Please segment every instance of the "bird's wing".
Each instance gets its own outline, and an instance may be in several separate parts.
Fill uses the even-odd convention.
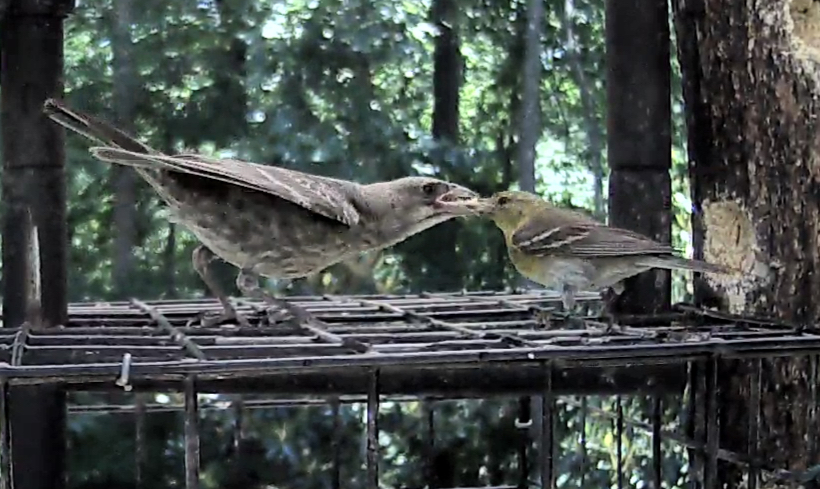
[[[236,185],[275,196],[294,203],[308,210],[350,226],[358,224],[361,215],[351,201],[352,182],[350,189],[343,187],[345,183],[282,168],[256,164],[232,159],[217,159],[191,154],[172,156],[138,153],[110,147],[96,147],[89,149],[95,157],[105,161],[137,167],[153,166],[160,169],[184,173]]]
[[[618,228],[610,227],[586,217],[580,219],[566,212],[554,213],[541,213],[529,220],[511,236],[511,244],[524,252],[538,255],[557,254],[566,254],[585,258],[626,256],[624,255],[668,254],[673,252],[671,246],[659,243],[635,232]]]

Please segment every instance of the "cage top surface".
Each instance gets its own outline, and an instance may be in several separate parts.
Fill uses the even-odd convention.
[[[678,373],[683,362],[712,355],[762,357],[820,351],[820,335],[771,322],[745,318],[728,317],[684,307],[663,316],[625,318],[616,326],[586,317],[584,327],[572,327],[558,311],[559,296],[546,290],[518,293],[486,292],[389,296],[332,296],[288,298],[312,313],[319,321],[301,326],[290,321],[270,322],[260,302],[238,301],[238,309],[252,320],[251,329],[230,324],[208,327],[198,325],[202,314],[221,310],[215,300],[93,303],[70,304],[68,324],[54,328],[7,328],[0,336],[0,376],[15,384],[62,383],[74,388],[111,388],[120,385],[154,389],[174,386],[191,375],[204,385],[212,382],[215,390],[281,390],[291,392],[362,392],[375,371],[394,393],[414,393],[452,389],[464,391],[540,389],[546,368],[559,372],[558,384],[617,387],[630,380],[649,386],[664,382],[671,369]],[[596,293],[579,297],[588,304],[599,302]]]

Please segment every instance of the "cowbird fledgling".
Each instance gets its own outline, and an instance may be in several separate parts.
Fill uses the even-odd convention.
[[[617,296],[623,292],[623,280],[653,268],[689,270],[700,272],[729,274],[737,272],[721,266],[676,256],[672,247],[655,241],[641,234],[624,229],[608,226],[580,212],[555,207],[538,196],[527,192],[509,191],[498,193],[489,198],[479,199],[476,208],[478,212],[491,218],[504,234],[509,256],[515,267],[522,275],[549,288],[560,292],[565,310],[569,313],[574,309],[576,292],[584,290],[600,291],[609,288]]]
[[[431,227],[457,216],[473,214],[473,208],[462,204],[478,197],[469,189],[433,178],[408,177],[386,182],[364,184],[231,159],[216,159],[194,154],[165,155],[97,118],[69,108],[63,102],[52,99],[45,102],[44,112],[56,122],[102,145],[89,151],[100,160],[131,167],[156,191],[170,209],[170,219],[189,229],[202,243],[193,253],[194,268],[225,309],[222,315],[204,322],[208,324],[229,319],[248,325],[247,319],[240,316],[208,271],[208,264],[217,256],[238,268],[237,286],[243,294],[265,299],[269,304],[285,308],[304,319],[306,312],[262,292],[258,284],[259,276],[286,279],[305,277],[363,252],[389,247]]]

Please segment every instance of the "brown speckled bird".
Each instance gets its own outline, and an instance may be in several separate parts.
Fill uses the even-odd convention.
[[[610,288],[616,296],[623,292],[623,280],[653,268],[674,269],[726,274],[739,273],[728,268],[701,261],[676,256],[672,247],[635,232],[606,225],[580,212],[556,207],[535,194],[518,191],[506,191],[478,201],[475,205],[478,212],[491,218],[504,233],[509,256],[518,271],[531,280],[561,293],[565,310],[570,313],[575,307],[575,293],[586,290],[597,291]]]
[[[285,308],[304,318],[305,312],[264,293],[258,284],[259,276],[286,279],[305,277],[363,252],[389,247],[431,227],[455,217],[472,214],[474,209],[460,204],[478,196],[469,189],[433,178],[408,177],[386,182],[363,184],[231,159],[216,159],[194,154],[164,155],[99,119],[69,108],[60,101],[52,99],[45,102],[44,112],[56,122],[102,145],[89,151],[100,160],[131,167],[151,186],[168,205],[171,219],[189,229],[202,243],[193,253],[194,268],[224,308],[224,314],[207,320],[206,325],[234,318],[242,325],[248,325],[247,320],[240,316],[207,270],[215,255],[240,269],[236,284],[244,295],[264,298],[269,304]]]

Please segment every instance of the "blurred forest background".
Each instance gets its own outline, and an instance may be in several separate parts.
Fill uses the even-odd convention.
[[[66,24],[66,99],[75,107],[98,114],[166,152],[192,150],[368,182],[415,174],[432,174],[488,193],[521,187],[605,218],[607,187],[603,0],[402,0],[292,0],[288,2],[253,2],[246,0],[80,0]],[[70,259],[69,300],[190,298],[206,292],[190,266],[193,236],[165,221],[157,198],[132,172],[92,160],[82,137],[68,136]],[[508,263],[500,233],[486,221],[449,221],[392,249],[331,268],[324,274],[290,284],[268,284],[284,293],[388,293],[505,288],[519,280]],[[331,406],[320,406],[247,410],[244,414],[245,453],[237,463],[232,410],[203,410],[202,438],[203,487],[250,487],[331,488]],[[518,483],[517,447],[526,442],[526,430],[515,428],[516,399],[436,403],[436,464],[451,468],[454,483],[467,486]],[[616,482],[614,427],[612,421],[587,415],[596,409],[612,413],[618,401],[631,418],[646,418],[649,402],[601,397],[587,399],[583,411],[576,399],[559,400],[558,487],[608,487]],[[70,487],[118,489],[135,486],[134,415],[71,415]],[[382,405],[382,483],[387,487],[425,487],[424,454],[427,419],[419,402]],[[144,487],[158,489],[183,485],[182,414],[171,409],[147,416]],[[689,200],[678,72],[673,49],[673,170],[674,246],[689,253]],[[343,487],[364,485],[363,405],[353,404],[340,407]],[[650,436],[627,427],[623,443],[625,483],[638,488],[649,484]],[[686,465],[684,451],[664,445],[666,486],[680,487]],[[87,403],[133,403],[133,395],[77,394],[73,399]],[[675,277],[673,298],[685,300],[688,288],[682,276]],[[678,426],[676,405],[664,413],[666,427]],[[179,404],[176,396],[156,395],[148,403]],[[224,283],[233,288],[234,271],[224,266]],[[211,395],[207,402],[232,400]]]

